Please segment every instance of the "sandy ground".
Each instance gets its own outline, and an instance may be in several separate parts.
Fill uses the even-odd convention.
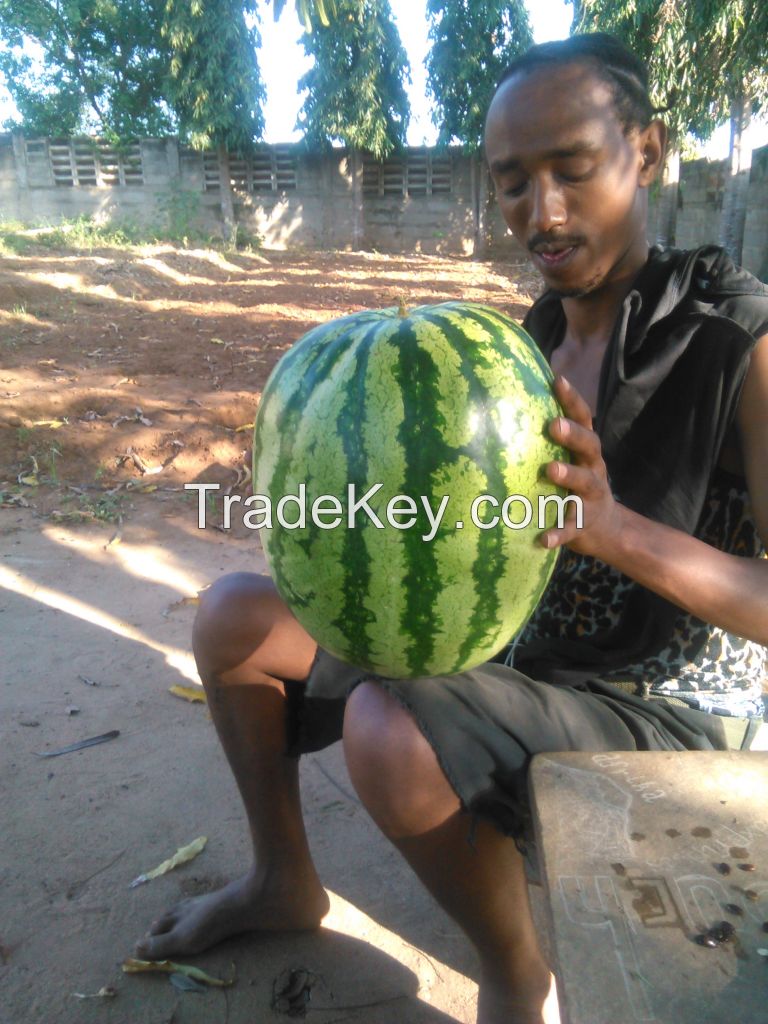
[[[293,968],[308,971],[310,1020],[396,1024],[474,1021],[476,994],[474,956],[458,930],[438,909],[367,818],[350,786],[339,747],[302,759],[304,803],[313,853],[334,905],[320,933],[241,937],[188,961],[235,982],[230,988],[180,993],[165,976],[125,975],[120,965],[150,920],[183,896],[208,891],[244,869],[249,858],[241,806],[204,705],[171,695],[169,687],[197,683],[188,643],[195,606],[183,600],[226,571],[264,568],[258,540],[242,529],[198,531],[194,504],[183,483],[214,480],[246,495],[249,427],[267,373],[281,353],[310,326],[358,308],[464,297],[490,302],[520,317],[537,285],[528,269],[444,259],[351,254],[222,256],[216,253],[158,250],[45,253],[5,259],[0,267],[0,725],[0,795],[3,817],[0,851],[0,1024],[257,1024],[286,1018],[272,1007],[274,986]],[[202,834],[208,845],[195,861],[143,886],[129,888],[130,881]],[[51,758],[37,756],[116,729],[120,736],[100,745]],[[79,999],[104,987],[115,989],[113,998]]]

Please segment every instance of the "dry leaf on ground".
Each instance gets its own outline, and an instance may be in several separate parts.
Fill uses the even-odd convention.
[[[192,860],[203,850],[207,842],[207,837],[201,836],[185,846],[179,848],[173,856],[167,859],[155,868],[148,872],[140,875],[131,882],[129,887],[134,888],[166,873],[171,870]]]
[[[194,702],[207,703],[207,698],[203,688],[195,686],[184,686],[176,684],[169,688],[169,692],[174,695],[190,702]]]
[[[214,987],[228,987],[234,983],[234,965],[231,979],[227,980],[218,979],[199,968],[193,966],[180,964],[170,961],[146,961],[128,957],[122,964],[122,968],[125,973],[134,973],[155,972],[171,974],[180,974]]]

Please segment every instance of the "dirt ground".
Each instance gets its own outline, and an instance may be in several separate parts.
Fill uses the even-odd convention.
[[[488,302],[520,318],[537,286],[530,268],[457,259],[351,254],[237,254],[159,248],[30,254],[0,263],[0,740],[0,796],[4,816],[0,849],[0,1024],[256,1024],[284,1019],[286,1006],[272,1006],[288,971],[303,969],[312,992],[306,1016],[318,1022],[461,1024],[475,1020],[475,961],[463,937],[427,896],[367,818],[352,791],[338,746],[302,760],[304,801],[312,850],[334,906],[318,934],[241,937],[188,961],[235,983],[203,993],[179,991],[165,975],[125,975],[120,965],[151,920],[181,897],[210,890],[245,868],[249,848],[240,804],[204,705],[173,695],[169,687],[198,683],[188,645],[196,591],[227,571],[265,568],[257,538],[240,527],[226,532],[196,528],[196,497],[183,489],[184,482],[216,482],[247,495],[251,426],[262,385],[281,353],[313,325],[362,308],[462,298]],[[129,882],[201,834],[209,841],[196,860],[140,887]],[[103,744],[54,757],[42,757],[83,739],[114,731],[120,734]],[[115,994],[81,999],[105,988]]]
[[[106,250],[5,258],[0,265],[0,486],[6,493],[20,490],[39,512],[68,522],[115,518],[142,492],[151,491],[155,510],[187,508],[197,500],[182,484],[201,480],[239,488],[250,456],[251,427],[262,387],[280,355],[313,326],[364,308],[433,303],[457,298],[490,303],[518,318],[523,316],[538,283],[530,267],[433,257],[338,253],[238,253],[153,247],[131,251]]]

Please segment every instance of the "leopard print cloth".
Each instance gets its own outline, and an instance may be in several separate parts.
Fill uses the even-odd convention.
[[[742,717],[763,717],[762,689],[767,649],[707,623],[682,610],[676,619],[673,635],[666,647],[654,656],[602,676],[605,681],[635,682],[643,696],[672,697],[700,710]],[[517,639],[522,644],[545,637],[584,638],[617,624],[621,604],[636,583],[602,561],[563,549],[556,572],[534,615]],[[751,514],[749,499],[742,480],[719,470],[714,477],[696,536],[715,547],[740,556],[757,557],[765,554]]]

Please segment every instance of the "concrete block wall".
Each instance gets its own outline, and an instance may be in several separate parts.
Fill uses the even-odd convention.
[[[213,234],[221,231],[220,193],[206,178],[206,165],[202,154],[178,145],[175,139],[140,141],[143,184],[114,186],[78,185],[63,186],[55,182],[46,153],[30,160],[21,136],[0,135],[0,217],[35,224],[52,223],[84,215],[152,228],[165,225],[174,208],[193,226]],[[353,187],[350,155],[339,149],[314,154],[297,145],[294,149],[297,187],[270,192],[234,192],[235,218],[245,229],[259,236],[267,247],[351,248],[354,230]],[[383,251],[471,253],[474,234],[468,158],[453,154],[452,194],[416,196],[402,195],[364,195],[361,220],[364,247]]]
[[[325,249],[343,248],[350,243],[353,233],[353,212],[351,204],[351,178],[348,155],[338,150],[325,154],[315,154],[299,149],[296,153],[296,188],[274,193],[235,193],[235,210],[238,223],[259,236],[267,247],[284,249],[294,247]],[[218,193],[214,195],[218,204]]]
[[[483,163],[456,150],[451,153],[451,193],[419,194],[362,194],[362,210],[355,216],[352,159],[344,149],[311,152],[301,145],[290,148],[295,168],[295,188],[234,193],[237,223],[261,238],[266,247],[352,248],[357,221],[363,247],[388,252],[416,252],[488,256],[516,261],[526,256],[508,233],[494,201],[490,179]],[[186,223],[213,235],[221,231],[220,195],[215,180],[217,162],[182,146],[174,139],[141,140],[141,177],[137,182],[88,184],[63,186],[55,181],[49,139],[26,143],[20,135],[0,134],[0,218],[35,224],[52,223],[84,215],[160,229],[175,215],[177,227]],[[685,248],[716,241],[726,173],[725,163],[699,160],[682,165],[676,244]],[[760,276],[768,278],[768,147],[754,152],[743,254],[743,265]],[[655,240],[657,206],[652,200],[649,213],[649,240]]]
[[[676,234],[676,245],[681,248],[692,248],[709,243],[718,244],[720,229],[720,219],[727,181],[728,165],[727,160],[717,161],[699,159],[684,163],[681,168]],[[747,213],[742,252],[742,265],[763,280],[768,280],[768,145],[753,152],[747,204]],[[658,206],[655,196],[650,203],[648,238],[655,242]]]
[[[701,159],[686,163],[681,169],[680,192],[676,238],[676,244],[682,248],[692,248],[706,242],[717,242],[720,216],[726,180],[726,162]]]
[[[768,145],[753,152],[748,198],[747,215],[742,256],[744,265],[764,281],[768,281]]]

